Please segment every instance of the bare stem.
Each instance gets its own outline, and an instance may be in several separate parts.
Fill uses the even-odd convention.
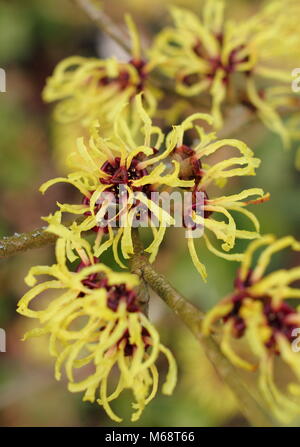
[[[131,271],[139,276],[151,286],[151,287],[181,319],[186,324],[191,328],[193,326],[193,331],[199,333],[201,324],[204,314],[191,303],[186,300],[181,294],[174,289],[172,285],[168,282],[164,276],[156,272],[154,268],[150,265],[143,249],[142,243],[139,238],[137,228],[132,231],[135,250],[135,253],[133,258]]]
[[[118,25],[115,24],[102,10],[100,5],[97,5],[95,1],[89,0],[73,0],[74,3],[82,9],[85,13],[98,27],[98,28],[109,36],[125,51],[130,54],[131,53],[130,46],[126,43],[128,42],[128,38]]]
[[[0,239],[0,258],[5,258],[18,253],[24,252],[30,249],[40,248],[49,245],[54,244],[57,238],[57,236],[47,231],[47,226],[44,226],[30,232],[22,233],[16,233],[12,236],[5,236]],[[74,220],[78,223],[82,222],[82,216]],[[64,224],[67,226],[71,225],[74,221]]]
[[[136,250],[139,250],[139,252],[129,260],[129,266],[131,272],[137,274],[140,278],[140,285],[138,290],[139,302],[143,311],[147,316],[148,312],[148,307],[150,299],[148,283],[145,280],[142,275],[141,267],[141,263],[144,259],[143,252],[143,248],[139,238],[136,238]]]
[[[3,237],[0,241],[0,258],[4,258],[18,253],[26,251],[29,249],[39,248],[48,245],[52,244],[56,241],[57,237],[53,234],[46,232],[45,229],[47,227],[43,227],[27,233],[22,233],[20,234],[16,233],[12,236],[8,237]]]

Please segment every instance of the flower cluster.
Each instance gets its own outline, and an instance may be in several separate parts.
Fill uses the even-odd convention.
[[[188,97],[209,93],[212,103],[212,114],[215,118],[217,127],[222,127],[223,121],[221,106],[226,100],[241,103],[255,110],[266,126],[280,135],[284,144],[289,145],[290,135],[278,112],[278,107],[293,107],[297,104],[291,89],[291,72],[299,55],[300,34],[297,20],[300,10],[299,2],[294,0],[269,2],[260,12],[245,21],[230,19],[224,15],[225,0],[205,0],[202,9],[202,16],[198,17],[191,11],[175,7],[171,9],[174,26],[163,29],[156,38],[151,50],[152,59],[165,58],[159,68],[164,75],[175,81],[177,93]],[[274,82],[265,89],[263,80]]]
[[[109,404],[125,389],[131,389],[134,397],[132,421],[138,420],[147,403],[154,398],[158,387],[158,372],[155,364],[160,353],[166,356],[170,367],[162,391],[171,395],[176,382],[176,364],[170,351],[160,343],[159,335],[143,311],[136,276],[127,272],[116,273],[99,261],[105,251],[112,250],[115,261],[123,270],[134,255],[133,228],[149,227],[153,238],[145,250],[151,263],[155,260],[168,227],[182,227],[192,261],[203,280],[207,279],[206,267],[200,258],[196,240],[202,237],[208,250],[223,259],[241,262],[234,291],[206,315],[202,331],[208,336],[220,322],[222,351],[236,366],[251,370],[258,369],[260,388],[275,414],[284,420],[299,407],[274,384],[274,361],[279,354],[299,379],[299,361],[291,350],[293,331],[300,322],[300,313],[287,299],[300,297],[300,291],[291,285],[300,278],[299,267],[264,274],[273,253],[287,247],[300,251],[300,244],[290,236],[277,240],[272,236],[261,236],[259,221],[248,207],[265,202],[270,197],[259,187],[240,187],[242,177],[255,176],[260,161],[246,143],[234,138],[220,139],[216,131],[223,126],[222,105],[233,99],[257,112],[265,125],[279,134],[287,147],[291,138],[299,138],[299,114],[295,114],[284,124],[279,111],[296,105],[297,101],[288,90],[291,63],[299,53],[300,38],[297,20],[299,1],[287,0],[290,11],[289,21],[282,13],[283,2],[274,0],[244,24],[227,19],[224,14],[225,0],[204,0],[201,19],[188,10],[173,7],[172,14],[175,25],[160,31],[145,60],[135,25],[130,17],[126,19],[132,42],[132,54],[128,62],[75,56],[62,61],[48,80],[43,95],[46,102],[58,101],[54,115],[70,137],[72,127],[82,134],[68,148],[68,176],[49,180],[40,187],[41,193],[59,182],[73,185],[77,191],[73,203],[57,203],[57,211],[44,218],[48,223],[47,231],[57,236],[56,251],[57,263],[51,266],[38,266],[31,269],[25,281],[31,288],[18,303],[18,313],[39,320],[41,326],[26,334],[24,338],[48,334],[50,353],[56,358],[55,375],[58,380],[64,364],[70,392],[84,392],[84,400],[97,401],[114,421],[121,421]],[[154,87],[154,68],[160,75],[158,82],[171,79],[177,92],[166,99],[167,109],[159,109],[163,91]],[[210,114],[187,108],[184,98],[206,95],[211,97]],[[259,359],[254,362],[241,356],[235,346],[241,338],[246,338],[251,355]],[[233,253],[237,239],[252,240],[245,253]],[[300,395],[300,385],[291,382],[288,387],[289,394]],[[255,250],[266,246],[252,270],[251,263]],[[47,275],[54,279],[36,285],[36,275]],[[44,302],[44,291],[48,300],[41,311],[31,301]],[[65,214],[73,214],[73,222],[65,225]],[[220,193],[228,185],[231,192]],[[266,79],[273,82],[265,88]]]
[[[259,222],[253,213],[245,208],[250,204],[261,203],[269,199],[269,194],[265,194],[261,188],[251,188],[232,195],[213,197],[210,192],[210,186],[215,185],[222,187],[233,177],[255,175],[255,169],[260,165],[260,160],[254,157],[250,148],[244,143],[235,139],[217,139],[215,132],[206,133],[203,127],[197,124],[197,120],[205,120],[211,123],[211,117],[200,114],[195,114],[184,120],[181,125],[176,126],[178,137],[176,147],[172,154],[175,159],[180,161],[181,171],[180,178],[187,180],[193,179],[193,184],[190,188],[192,199],[190,208],[186,211],[190,219],[187,224],[188,246],[193,262],[204,280],[207,276],[205,267],[199,260],[195,247],[195,239],[200,236],[194,236],[199,226],[203,228],[203,236],[206,246],[211,252],[224,259],[238,261],[243,258],[243,254],[237,254],[227,253],[234,247],[236,239],[254,239],[259,237]],[[253,230],[238,229],[232,212],[245,215],[251,222]],[[194,144],[188,146],[184,143],[187,131],[194,131],[196,136]],[[215,247],[211,242],[207,234],[208,231],[212,233],[216,239],[222,241],[221,250]],[[197,193],[203,193],[204,197],[201,214],[197,213]],[[210,163],[210,155],[218,155],[218,161]],[[226,221],[222,220],[217,216],[225,217]],[[225,150],[231,149],[230,156]],[[245,200],[252,196],[253,200]]]
[[[208,190],[211,182],[222,188],[231,177],[253,175],[260,162],[246,144],[234,139],[218,140],[215,132],[206,132],[203,125],[211,125],[213,121],[210,115],[199,113],[192,115],[165,135],[161,129],[153,124],[142,103],[142,94],[134,98],[136,130],[132,131],[125,106],[116,116],[110,138],[101,136],[101,127],[97,121],[92,124],[87,145],[82,137],[77,140],[77,151],[69,156],[71,171],[67,177],[50,180],[41,186],[42,193],[58,182],[67,182],[79,191],[79,201],[74,204],[58,204],[59,210],[45,219],[49,225],[47,230],[59,237],[56,248],[57,264],[50,267],[43,266],[33,267],[26,279],[28,285],[34,286],[19,302],[18,312],[28,317],[38,318],[42,327],[31,331],[26,337],[50,333],[50,353],[56,357],[56,379],[61,377],[61,366],[65,363],[70,391],[85,391],[84,400],[95,401],[98,387],[100,392],[98,401],[113,420],[120,421],[109,405],[125,388],[131,388],[135,398],[133,420],[138,419],[144,407],[156,394],[158,374],[154,363],[160,351],[167,356],[171,366],[162,392],[170,395],[176,382],[176,368],[172,355],[159,341],[159,336],[141,309],[137,293],[132,288],[137,285],[137,279],[129,273],[115,273],[98,261],[104,250],[112,248],[115,260],[123,268],[127,268],[119,254],[126,260],[134,254],[132,235],[133,223],[135,218],[140,226],[149,226],[153,233],[153,240],[145,250],[150,256],[150,262],[154,261],[167,228],[176,223],[171,211],[163,201],[155,201],[155,194],[177,192],[182,195],[190,193],[189,206],[180,210],[188,236],[188,247],[194,263],[204,280],[207,276],[204,264],[199,261],[194,244],[195,232],[202,227],[207,248],[225,259],[241,260],[243,254],[227,254],[234,246],[236,238],[254,239],[259,237],[259,224],[255,216],[244,208],[250,203],[260,202],[268,198],[260,188],[252,188],[230,196],[210,197]],[[33,310],[29,304],[43,292],[51,289],[65,289],[64,293],[54,298],[44,310]],[[250,231],[237,228],[232,212],[242,213],[248,217],[255,227]],[[110,395],[106,385],[115,364],[119,370],[119,380],[115,390]],[[205,234],[208,230],[223,242],[221,251],[214,247]],[[69,227],[63,224],[64,212],[79,216]],[[52,275],[54,280],[35,285],[35,275]],[[77,379],[73,370],[87,367],[87,377]],[[68,269],[67,260],[73,264],[79,256],[82,262],[76,269]],[[213,163],[209,163],[209,157],[222,149],[224,153]],[[226,158],[226,151],[230,148],[238,153]],[[199,213],[198,193],[203,194]],[[227,222],[214,217],[214,215],[226,216]],[[88,241],[94,233],[92,245]],[[254,195],[253,201],[244,201]],[[91,364],[95,372],[90,373]],[[188,140],[195,141],[188,146]]]
[[[96,256],[100,256],[103,251],[112,246],[117,263],[122,267],[125,267],[118,255],[119,240],[125,260],[133,254],[132,233],[132,222],[138,213],[141,220],[150,221],[149,225],[153,231],[153,242],[146,250],[154,260],[167,226],[172,224],[174,220],[171,215],[151,199],[151,193],[157,191],[161,187],[191,187],[194,181],[186,181],[179,178],[180,163],[174,160],[172,169],[167,170],[167,166],[163,163],[175,146],[176,131],[171,132],[166,139],[166,145],[161,154],[157,154],[164,140],[164,136],[162,132],[157,126],[153,126],[151,120],[143,108],[140,95],[136,97],[135,103],[139,118],[138,122],[141,127],[140,143],[135,141],[134,136],[123,115],[119,114],[115,120],[114,131],[109,140],[99,135],[97,122],[92,129],[88,147],[84,143],[83,139],[77,139],[77,153],[71,154],[74,170],[67,178],[59,178],[51,180],[42,185],[40,189],[44,192],[52,185],[61,181],[70,183],[76,187],[81,194],[81,204],[59,204],[60,211],[86,216],[76,230],[81,233],[93,229],[97,235],[95,242],[95,250]],[[158,219],[158,229],[151,223],[150,214]],[[110,221],[108,213],[112,206],[115,212],[112,217],[113,222]],[[109,234],[109,239],[103,243],[102,236]],[[58,215],[46,219],[51,223]],[[141,202],[145,207],[137,206]],[[116,232],[112,229],[117,227]]]
[[[75,271],[68,269],[66,257],[67,239],[59,238],[56,245],[56,253],[57,263],[51,266],[38,266],[32,267],[25,281],[31,288],[18,303],[18,312],[25,316],[38,319],[41,326],[26,333],[24,338],[49,334],[50,338],[49,347],[50,354],[56,357],[55,376],[58,381],[61,377],[61,369],[64,363],[69,383],[68,387],[70,392],[84,392],[83,400],[92,402],[97,401],[114,421],[119,422],[123,420],[115,414],[110,405],[126,388],[131,389],[134,397],[132,421],[136,421],[140,416],[144,408],[155,396],[158,386],[158,374],[155,363],[160,351],[166,356],[169,363],[169,370],[163,389],[163,394],[171,394],[176,382],[176,364],[170,351],[160,343],[159,335],[142,311],[135,288],[138,284],[138,277],[128,273],[115,273],[96,258],[91,255],[92,251],[87,242],[83,242],[84,248],[77,249],[81,259]],[[44,292],[52,290],[56,293],[44,309],[37,311],[32,303]],[[54,278],[36,285],[37,275],[46,275]],[[109,388],[109,377],[117,384],[112,392]],[[118,374],[113,371],[115,365],[118,369]]]
[[[114,58],[107,59],[89,58],[78,56],[72,56],[60,62],[55,69],[53,75],[48,79],[43,94],[43,99],[47,102],[55,102],[59,101],[55,108],[54,115],[58,122],[66,124],[72,122],[80,122],[84,127],[88,127],[95,119],[99,120],[103,129],[110,129],[114,119],[120,108],[125,104],[130,103],[133,97],[140,92],[144,93],[144,105],[151,116],[156,112],[157,102],[162,93],[149,82],[149,75],[158,63],[159,59],[154,62],[142,59],[140,40],[135,26],[130,16],[125,16],[132,40],[132,52],[131,59],[127,62],[121,62]],[[135,108],[128,108],[128,113],[132,113],[134,122]]]
[[[236,238],[253,239],[259,236],[259,223],[254,214],[245,208],[249,203],[262,202],[268,198],[260,188],[252,188],[230,196],[209,197],[208,192],[211,183],[222,185],[231,178],[238,176],[254,175],[260,161],[253,156],[253,152],[242,141],[231,139],[218,140],[214,132],[207,133],[197,122],[202,121],[212,125],[212,118],[208,115],[199,113],[191,116],[175,127],[165,136],[159,127],[153,125],[150,118],[143,108],[140,94],[135,101],[142,135],[133,135],[123,115],[119,114],[115,121],[114,132],[109,140],[101,137],[98,131],[98,125],[93,126],[88,148],[82,139],[77,140],[77,152],[70,155],[75,170],[65,178],[59,178],[48,181],[40,188],[42,192],[57,182],[66,182],[75,186],[81,194],[81,204],[59,204],[60,213],[66,212],[85,216],[79,225],[75,224],[77,233],[83,233],[92,230],[96,233],[94,249],[96,256],[100,256],[104,251],[112,246],[116,262],[122,267],[126,267],[119,256],[118,247],[121,246],[122,255],[126,259],[133,255],[132,230],[134,219],[138,217],[138,226],[150,226],[153,232],[153,242],[144,250],[150,254],[150,262],[154,261],[167,227],[176,224],[174,217],[163,201],[159,202],[154,200],[159,193],[177,189],[185,192],[189,191],[191,196],[189,207],[183,207],[183,222],[187,228],[188,236],[188,247],[195,265],[203,278],[207,276],[205,266],[199,261],[193,241],[199,236],[195,230],[203,228],[205,241],[209,250],[221,257],[238,261],[243,255],[226,253],[234,247]],[[248,217],[254,227],[254,231],[238,230],[232,212],[242,213]],[[229,146],[238,153],[213,164],[208,163],[209,156]],[[206,231],[212,232],[216,238],[223,242],[221,251],[214,247],[207,236]],[[199,142],[190,147],[184,144],[188,132],[195,132]],[[196,211],[198,198],[197,193],[203,193],[203,203],[198,206],[200,212]],[[59,213],[45,219],[51,224],[59,219]],[[227,221],[213,217],[218,215],[226,217]],[[109,211],[113,208],[115,212],[109,220]],[[246,201],[250,196],[254,196],[253,201]],[[107,233],[108,239],[102,239]]]
[[[295,267],[288,270],[281,269],[265,274],[273,254],[288,247],[300,252],[300,243],[290,236],[278,239],[271,235],[266,235],[251,243],[246,251],[245,256],[237,275],[234,292],[219,303],[206,315],[203,326],[203,332],[207,335],[213,330],[215,322],[219,321],[223,322],[221,330],[221,349],[234,365],[252,371],[258,369],[259,373],[259,386],[272,411],[281,421],[288,422],[300,410],[299,403],[294,402],[291,396],[300,396],[300,385],[295,383],[288,384],[288,397],[276,386],[274,379],[275,358],[280,356],[291,369],[297,379],[300,380],[298,354],[292,351],[292,342],[299,333],[294,330],[300,326],[300,308],[296,309],[287,299],[300,299],[300,289],[292,286],[300,279],[300,267]],[[239,346],[233,343],[237,339],[246,339],[250,354],[254,355],[253,361],[243,358],[239,353]],[[254,254],[259,249],[265,246],[254,266],[252,268]]]

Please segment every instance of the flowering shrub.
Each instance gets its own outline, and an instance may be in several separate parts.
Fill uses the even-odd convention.
[[[131,16],[125,17],[132,47],[127,61],[73,56],[61,61],[47,81],[43,93],[45,102],[54,102],[54,119],[69,133],[71,125],[83,134],[67,150],[67,176],[47,180],[39,189],[43,193],[58,183],[71,184],[75,189],[71,203],[60,203],[45,220],[48,226],[42,237],[56,242],[54,265],[32,267],[25,280],[30,288],[18,303],[18,314],[38,320],[39,326],[26,333],[24,339],[45,335],[49,337],[49,352],[55,359],[55,377],[59,380],[65,370],[69,392],[84,392],[83,401],[98,402],[114,422],[122,421],[110,404],[126,389],[131,389],[133,397],[131,421],[139,420],[145,407],[155,396],[159,387],[158,379],[159,357],[163,353],[169,365],[162,392],[171,395],[177,382],[177,367],[172,353],[163,344],[147,313],[142,291],[142,283],[148,283],[187,324],[200,340],[216,340],[227,362],[250,372],[257,371],[259,390],[275,417],[288,424],[299,411],[299,358],[292,350],[293,332],[300,324],[300,315],[296,300],[300,298],[300,291],[296,283],[300,278],[299,266],[265,273],[273,255],[286,247],[300,252],[300,243],[291,236],[280,237],[261,234],[259,220],[250,208],[256,204],[259,209],[272,196],[254,180],[248,188],[244,186],[249,176],[254,178],[262,161],[242,139],[226,135],[228,111],[237,104],[281,137],[283,146],[288,147],[293,139],[299,139],[299,113],[294,113],[300,99],[290,89],[292,64],[299,53],[300,36],[298,20],[300,6],[297,0],[270,1],[256,14],[239,23],[230,16],[230,7],[222,0],[204,0],[199,16],[183,8],[171,7],[172,24],[157,33],[146,52],[142,50],[140,37]],[[181,297],[163,277],[155,273],[152,264],[157,258],[169,227],[176,227],[176,237],[185,242],[200,281],[213,281],[217,271],[206,271],[206,251],[199,250],[197,239],[202,238],[207,250],[225,261],[240,262],[233,291],[204,315]],[[295,377],[283,392],[275,377],[275,359],[280,357]],[[111,251],[121,273],[102,263],[104,253]],[[150,241],[144,250],[140,245],[145,233]],[[46,276],[52,278],[38,284],[36,276]],[[244,251],[240,240],[251,241]],[[262,254],[255,260],[255,252],[263,248]],[[287,17],[282,10],[288,6],[290,13]]]

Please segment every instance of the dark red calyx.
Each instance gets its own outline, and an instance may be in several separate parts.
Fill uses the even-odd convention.
[[[245,296],[243,293],[239,293],[232,297],[233,307],[231,311],[225,316],[223,318],[223,322],[225,323],[229,321],[229,320],[233,323],[232,327],[233,331],[233,336],[237,338],[238,338],[242,337],[246,328],[246,325],[244,320],[239,314],[240,309],[242,305]]]
[[[231,52],[228,59],[229,60],[228,65],[230,67],[234,68],[234,66],[240,63],[248,62],[249,60],[249,56],[242,57],[244,58],[239,57],[239,52],[244,49],[245,49],[245,45],[243,44],[241,45],[240,45],[231,51]]]
[[[203,174],[201,161],[195,157],[195,151],[187,145],[183,145],[176,148],[174,151],[176,158],[181,160],[181,167],[180,178],[184,180],[190,180],[195,179],[197,184],[199,183]]]
[[[199,224],[196,224],[193,220],[192,216],[192,212],[195,211],[197,212],[202,211],[203,206],[207,205],[208,195],[206,191],[201,191],[197,189],[196,185],[192,191],[192,205],[189,209],[185,209],[185,216],[183,220],[183,226],[191,230],[195,230],[199,228]],[[203,210],[203,215],[204,219],[208,218],[214,213],[211,211]],[[202,192],[204,194],[204,198],[199,201],[199,199],[196,194],[198,191],[198,193]]]
[[[253,272],[250,268],[245,279],[242,280],[240,277],[240,271],[238,270],[236,278],[234,282],[234,285],[235,289],[242,290],[252,285],[251,277]]]
[[[82,280],[82,284],[86,287],[90,289],[96,289],[105,288],[107,293],[107,305],[112,311],[117,311],[118,307],[121,302],[126,302],[126,310],[131,313],[140,311],[137,294],[134,290],[127,288],[126,284],[122,283],[122,284],[113,285],[109,284],[109,279],[104,273],[100,272],[96,272],[87,276],[87,277]],[[88,266],[82,262],[81,262],[75,271],[78,272]],[[84,293],[80,292],[79,297],[84,297]],[[98,263],[100,261],[95,257],[95,263]]]
[[[117,184],[127,184],[128,182],[128,175],[127,170],[125,166],[121,166],[115,171],[114,175],[112,175],[108,182],[108,183]]]
[[[280,305],[275,308],[270,297],[264,297],[264,314],[267,320],[269,327],[272,329],[275,336],[276,332],[278,332],[286,337],[289,341],[293,340],[292,332],[297,326],[289,321],[288,317],[293,314],[297,314],[296,310],[285,302],[280,303]],[[275,341],[275,337],[273,336],[268,342],[268,347],[272,346]]]
[[[127,289],[125,284],[120,285],[108,286],[106,288],[108,295],[107,294],[108,302],[107,300],[108,306],[111,310],[116,311],[121,301],[126,302],[126,308],[128,312],[137,312],[140,310],[139,308],[137,296],[134,290]]]
[[[229,76],[236,70],[236,66],[241,63],[248,62],[249,58],[248,56],[241,58],[239,56],[239,52],[245,48],[245,45],[240,45],[232,50],[228,58],[228,62],[224,64],[219,56],[214,58],[210,58],[209,61],[211,66],[210,71],[206,76],[210,79],[214,79],[215,76],[218,69],[223,69],[226,73],[222,81],[226,84],[229,80]]]
[[[246,45],[242,44],[233,49],[230,53],[226,64],[223,64],[222,60],[220,55],[215,57],[211,57],[199,39],[192,48],[193,51],[196,55],[205,60],[210,64],[210,68],[208,73],[204,76],[211,81],[215,78],[217,70],[221,68],[224,70],[226,74],[223,79],[223,84],[228,84],[230,75],[236,70],[236,66],[241,63],[245,63],[249,61],[249,56],[240,57],[240,51],[245,49]],[[183,77],[182,82],[189,86],[191,86],[196,83],[200,81],[200,75],[196,73],[192,73],[194,74],[187,75]],[[223,32],[214,34],[216,38],[222,47],[224,42],[224,36]],[[245,73],[247,77],[252,72],[249,71]]]
[[[131,180],[136,180],[148,174],[147,169],[139,169],[138,165],[139,165],[140,161],[137,157],[133,158],[130,166],[127,170],[126,165],[120,166],[120,158],[116,157],[113,162],[106,161],[101,168],[101,172],[102,171],[109,175],[109,177],[104,179],[102,178],[100,179],[101,183],[108,184],[128,184]]]
[[[193,156],[194,154],[194,150],[188,146],[183,144],[183,145],[180,146],[175,148],[174,152],[180,155],[182,159],[185,159]]]
[[[97,272],[92,274],[91,274],[82,280],[82,284],[86,287],[90,289],[96,289],[100,288],[105,287],[107,283],[107,279],[103,276],[103,274]],[[79,272],[85,268],[92,265],[91,263],[87,264],[86,265],[83,261],[76,267],[76,272]],[[78,296],[80,298],[84,297],[86,295],[82,292],[80,292]],[[94,264],[95,264],[99,263],[99,259],[95,257],[94,258]]]
[[[77,266],[76,271],[76,272],[80,272],[83,268],[93,265],[89,262],[88,264],[83,263],[85,262],[79,262],[81,263]],[[99,259],[95,257],[93,257],[94,263],[95,264],[99,263]]]
[[[202,58],[205,57],[205,53],[206,53],[204,48],[201,42],[200,41],[196,41],[198,42],[194,45],[192,49],[193,49],[194,53],[198,56]]]
[[[209,196],[208,195],[206,191],[204,190],[199,191],[197,187],[198,186],[195,186],[192,192],[193,194],[192,205],[192,209],[195,211],[197,208],[197,206],[202,205],[197,202],[197,192],[202,192],[204,196],[203,201],[203,206],[208,205]],[[213,211],[204,210],[203,218],[209,218],[213,213]],[[202,200],[201,201],[202,203]]]
[[[120,90],[124,90],[130,86],[132,82],[129,71],[125,67],[119,71],[118,76],[114,77],[104,76],[99,80],[99,84],[103,86],[108,86],[106,85],[114,84],[119,86]],[[138,92],[142,91],[144,87],[144,82],[147,75],[145,68],[146,62],[142,60],[132,59],[128,62],[135,67],[137,72],[139,76],[139,82],[135,85],[137,93]]]
[[[117,343],[117,347],[118,346],[125,340],[126,341],[124,349],[125,356],[132,356],[136,348],[136,345],[129,342],[129,332],[130,331],[126,330],[123,335]],[[142,328],[142,338],[146,349],[150,346],[147,340],[150,335],[146,328]]]
[[[196,73],[194,73],[192,74],[186,75],[182,77],[182,83],[183,83],[188,86],[192,86],[198,82],[200,81],[200,75]]]
[[[224,41],[224,36],[223,32],[218,32],[220,33],[216,33],[215,36],[219,43],[222,45]]]
[[[141,59],[132,59],[128,62],[134,66],[140,75],[140,76],[144,77],[146,75],[145,71],[146,61],[145,61]]]
[[[266,319],[266,323],[271,330],[271,334],[265,345],[268,349],[272,349],[275,353],[279,353],[276,346],[276,334],[279,333],[287,338],[291,343],[293,340],[293,330],[298,326],[290,321],[290,316],[297,314],[296,310],[288,304],[284,302],[275,307],[270,296],[255,297],[251,297],[251,293],[245,289],[251,285],[251,271],[249,277],[239,286],[240,290],[232,296],[231,300],[233,304],[233,308],[227,315],[223,317],[223,321],[226,322],[230,319],[233,323],[233,334],[237,339],[243,335],[246,328],[246,323],[240,315],[240,310],[245,299],[251,299],[255,301],[261,302],[263,313]]]
[[[135,67],[138,73],[140,80],[141,81],[137,84],[136,89],[138,93],[144,90],[146,77],[147,77],[147,73],[145,69],[146,63],[146,61],[139,59],[131,59],[129,62]]]

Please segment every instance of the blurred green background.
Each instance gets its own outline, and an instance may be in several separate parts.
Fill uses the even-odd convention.
[[[69,197],[70,190],[60,186],[43,196],[38,191],[39,184],[60,173],[59,161],[53,153],[51,117],[51,108],[42,103],[41,93],[46,77],[50,75],[58,61],[73,54],[106,56],[116,50],[69,0],[0,0],[0,66],[7,72],[7,93],[0,93],[0,210],[0,237],[33,229],[41,225],[40,216],[49,214],[54,208],[56,199],[62,202]],[[81,396],[69,393],[64,382],[56,383],[53,374],[53,360],[48,356],[46,341],[40,340],[21,342],[22,335],[33,323],[15,314],[16,303],[26,290],[23,278],[31,265],[53,262],[53,248],[42,248],[0,261],[0,327],[7,331],[7,353],[0,353],[0,426],[111,426],[111,422],[99,406],[81,402]],[[155,296],[151,299],[150,316],[160,331],[163,342],[173,350],[179,364],[179,382],[172,398],[159,395],[148,407],[137,425],[146,426],[232,426],[247,425],[231,393],[220,380],[206,359],[199,345],[159,299]],[[272,201],[254,209],[262,224],[262,232],[273,232],[279,235],[292,234],[299,238],[299,174],[294,167],[294,151],[284,152],[278,138],[270,133],[259,123],[253,123],[235,135],[249,144],[263,161],[256,177],[236,180],[231,191],[257,185],[272,193]],[[194,269],[186,250],[184,238],[178,238],[176,230],[170,231],[163,244],[156,265],[182,293],[203,309],[209,308],[232,289],[232,283],[237,265],[217,258],[204,251],[202,257],[208,267],[209,281],[205,286]],[[140,29],[149,37],[167,21],[167,2],[141,0],[107,1],[102,2],[104,8],[116,21],[121,21],[124,12],[131,12]],[[124,418],[123,426],[129,424],[129,396],[124,394],[115,406]],[[248,8],[253,9],[262,2],[238,0],[234,12],[243,15]],[[299,263],[299,255],[285,254],[274,261],[289,266]],[[199,3],[195,0],[175,2],[199,10]],[[159,367],[163,372],[166,366],[163,362]],[[108,263],[113,261],[107,256]]]

